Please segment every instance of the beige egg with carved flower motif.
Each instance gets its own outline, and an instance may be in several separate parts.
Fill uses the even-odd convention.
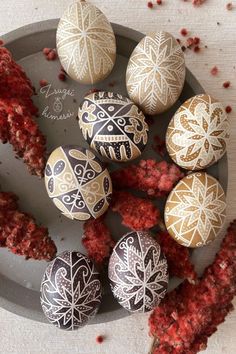
[[[205,94],[200,94],[189,99],[181,105],[168,125],[166,137],[166,142],[167,150],[170,156],[176,164],[185,169],[194,171],[204,169],[215,163],[225,154],[229,137],[229,122],[223,104],[209,95]]]
[[[179,243],[184,246],[193,248],[197,247],[201,247],[209,244],[216,239],[222,229],[226,216],[226,197],[223,189],[219,182],[214,177],[204,172],[196,172],[186,176],[177,184],[168,197],[165,208],[164,214],[166,227],[170,235]]]
[[[161,114],[175,104],[181,94],[184,84],[186,71],[184,55],[182,50],[176,39],[171,34],[161,31],[146,35],[136,47],[131,55],[128,65],[126,75],[126,84],[129,97],[133,101],[141,108],[144,113],[151,115]]]
[[[59,22],[56,35],[57,49],[59,58],[64,69],[71,78],[83,84],[93,84],[103,80],[108,76],[114,67],[116,56],[116,39],[111,24],[105,16],[96,6],[84,1],[77,1],[69,6],[61,18]]]

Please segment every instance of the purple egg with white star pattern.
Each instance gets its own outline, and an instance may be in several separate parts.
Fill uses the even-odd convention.
[[[141,110],[129,99],[119,94],[111,92],[104,92],[100,91],[86,96],[79,109],[78,114],[79,123],[83,136],[90,146],[102,156],[116,162],[121,162],[130,161],[140,156],[146,146],[148,139],[148,126],[145,120],[145,117]]]
[[[81,253],[74,251],[64,251],[53,260],[47,267],[41,283],[41,295],[40,300],[43,311],[49,322],[64,330],[74,330],[84,326],[89,320],[95,316],[101,303],[101,284],[99,278],[99,274],[96,270],[92,261]]]
[[[133,231],[125,235],[116,245],[110,258],[108,275],[113,294],[121,306],[131,312],[147,312],[153,310],[160,302],[164,297],[167,291],[169,277],[167,263],[166,259],[161,251],[160,245],[156,242],[148,232],[137,232]]]

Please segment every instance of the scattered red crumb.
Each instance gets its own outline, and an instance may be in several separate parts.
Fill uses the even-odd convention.
[[[0,192],[0,247],[8,247],[9,250],[15,254],[25,256],[26,259],[45,260],[50,261],[55,257],[57,250],[53,240],[49,237],[47,228],[37,226],[33,217],[30,215],[19,211],[18,206],[18,198],[15,194],[7,192]]]
[[[200,38],[198,37],[194,37],[193,40],[193,44],[195,45],[199,45],[200,43]]]
[[[162,0],[156,0],[156,2],[158,5],[162,5]]]
[[[223,83],[223,87],[225,88],[229,88],[231,84],[230,81],[227,81]]]
[[[231,3],[227,3],[226,5],[226,9],[230,11],[231,10],[233,9],[233,4]]]
[[[211,69],[210,73],[211,71],[211,75],[216,76],[218,74],[219,70],[217,66],[215,66]]]
[[[226,113],[228,113],[228,114],[232,112],[232,108],[229,104],[228,107],[227,105],[225,109]]]
[[[44,87],[48,85],[48,83],[45,79],[41,79],[39,82],[40,87]]]
[[[147,1],[147,7],[151,9],[153,8],[153,4],[150,0],[148,3]]]
[[[162,157],[166,154],[166,147],[165,140],[161,139],[157,134],[155,137],[154,135],[154,144],[152,146],[153,150],[159,155]]]
[[[82,239],[82,242],[87,251],[89,257],[93,260],[100,266],[107,261],[115,244],[113,239],[108,228],[104,222],[104,215],[96,220],[92,219],[84,223],[83,227],[84,229],[84,235]]]
[[[43,50],[43,54],[47,56],[50,52],[52,49],[50,48],[44,48]]]
[[[62,81],[66,81],[66,76],[64,72],[60,72],[58,76],[59,80]]]
[[[45,56],[45,57],[47,60],[52,61],[56,59],[57,59],[57,54],[55,49],[51,48],[44,48],[42,51]]]
[[[160,212],[153,203],[149,200],[137,197],[128,192],[122,191],[118,192],[113,192],[113,201],[111,207],[114,212],[118,212],[122,218],[122,224],[128,227],[133,230],[139,231],[147,230],[158,224],[160,216]]]
[[[113,81],[109,82],[108,86],[110,87],[114,87],[117,83],[114,79]]]
[[[0,47],[0,138],[4,144],[5,143],[9,142],[13,147],[16,152],[17,156],[22,158],[27,165],[29,170],[33,174],[42,177],[44,172],[46,147],[45,148],[46,140],[40,131],[33,117],[38,113],[38,111],[31,98],[34,94],[34,89],[30,81],[21,67],[15,63],[9,51],[4,47]]]
[[[194,52],[197,53],[200,51],[200,47],[199,46],[195,46],[194,48]]]
[[[165,255],[168,263],[168,269],[171,276],[176,276],[183,279],[187,279],[191,282],[195,281],[197,277],[196,273],[193,266],[190,261],[190,256],[189,249],[179,244],[171,237],[167,231],[162,231],[157,234],[157,240],[161,247],[161,248]]]
[[[3,40],[0,39],[0,46],[3,46],[4,44]]]
[[[96,337],[96,342],[99,344],[103,343],[104,339],[105,338],[101,335],[100,335]]]
[[[182,28],[180,31],[180,34],[183,36],[187,36],[188,32],[186,28]]]
[[[236,294],[236,283],[235,279],[236,267],[236,220],[230,226],[222,243],[221,248],[214,261],[205,271],[203,277],[195,284],[191,284],[186,281],[173,291],[167,295],[160,305],[153,311],[149,319],[149,324],[150,332],[157,340],[153,354],[165,354],[169,353],[176,354],[195,354],[207,347],[208,338],[217,330],[217,326],[224,321],[227,314],[233,310],[232,300]]]
[[[190,36],[187,40],[187,45],[189,49],[194,43],[194,39],[191,37]]]
[[[146,192],[149,196],[156,197],[168,195],[173,188],[176,183],[185,175],[179,168],[179,167],[172,163],[168,163],[165,161],[158,162],[155,160],[149,159],[147,160],[141,160],[137,165],[133,164],[128,166],[123,169],[116,170],[111,174],[114,187],[120,189],[126,188],[130,188],[140,190]]]
[[[195,6],[199,6],[203,4],[206,0],[192,0],[192,4]]]
[[[97,88],[96,88],[92,88],[84,95],[86,96],[93,93],[96,93],[102,90]]]

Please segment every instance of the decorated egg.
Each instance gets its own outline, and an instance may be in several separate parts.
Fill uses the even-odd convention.
[[[148,127],[143,114],[137,106],[127,98],[120,95],[120,94],[108,92],[97,92],[86,96],[79,109],[78,115],[80,128],[84,137],[92,149],[96,150],[102,156],[115,161],[127,161],[132,160],[140,156],[146,145],[148,140]]]
[[[170,235],[180,244],[187,247],[200,247],[208,244],[215,240],[221,230],[225,220],[226,214],[226,198],[223,189],[218,181],[213,177],[206,173],[200,172],[196,172],[185,177],[177,184],[168,197],[165,208],[165,224]]]
[[[96,6],[84,1],[79,1],[70,5],[60,20],[57,30],[56,38],[58,55],[64,69],[71,78],[83,84],[93,84],[103,80],[109,75],[112,70],[115,63],[116,53],[116,42],[114,33],[110,23],[102,12]]]
[[[41,295],[40,300],[43,311],[49,322],[64,330],[74,330],[86,325],[88,321],[96,315],[101,302],[101,285],[98,272],[97,272],[93,263],[90,259],[78,252],[65,251],[57,256],[47,267],[41,283]]]
[[[126,75],[126,81],[127,89],[130,99],[136,103],[144,112],[150,115],[154,115],[159,114],[169,109],[178,99],[183,89],[185,78],[185,62],[183,52],[179,44],[173,36],[167,32],[159,31],[161,32],[152,33],[143,38],[133,51],[128,64]]]
[[[215,163],[223,156],[226,151],[227,142],[229,138],[229,125],[223,104],[206,94],[200,94],[189,99],[181,105],[170,122],[167,130],[166,139],[166,145],[170,156],[176,164],[188,170],[199,170],[204,169]]]
[[[116,245],[110,258],[108,274],[112,291],[114,296],[122,307],[131,312],[146,312],[150,311],[159,304],[166,294],[168,283],[168,273],[167,262],[158,243],[154,240],[148,232],[130,232],[121,238],[121,239]]]
[[[104,213],[107,209],[111,200],[112,188],[112,182],[108,171],[101,163],[97,157],[89,150],[73,145],[59,147],[52,152],[47,162],[45,170],[45,183],[48,194],[56,206],[63,214],[69,218],[83,221],[92,217],[96,219]]]

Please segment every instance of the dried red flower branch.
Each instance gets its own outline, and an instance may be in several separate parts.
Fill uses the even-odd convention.
[[[10,142],[19,157],[22,157],[31,173],[39,176],[43,176],[45,164],[45,153],[46,149],[45,145],[46,141],[33,118],[38,112],[37,108],[35,107],[31,98],[34,93],[34,88],[21,67],[15,63],[9,51],[5,47],[0,47],[0,138],[3,143]]]
[[[27,165],[30,172],[31,173],[41,177],[43,176],[45,164],[45,138],[40,131],[31,114],[21,102],[18,98],[6,99],[0,99],[0,138],[3,143],[9,142],[13,147],[16,152],[17,156],[21,157]]]
[[[164,161],[158,162],[154,160],[149,159],[147,160],[141,160],[137,166],[133,164],[123,169],[116,170],[111,174],[114,187],[118,189],[130,188],[140,190],[146,192],[149,196],[156,197],[168,195],[175,185],[184,175],[182,171],[175,164]]]
[[[174,354],[194,354],[206,348],[208,339],[217,329],[217,326],[224,321],[226,316],[233,308],[232,302],[233,298],[236,294],[236,280],[235,276],[236,270],[236,220],[230,226],[222,243],[221,248],[214,261],[206,270],[203,276],[195,286],[186,281],[179,287],[167,295],[161,305],[154,310],[149,319],[150,333],[157,338],[158,342],[153,354],[165,354],[169,353]]]
[[[196,280],[197,276],[193,266],[190,261],[190,256],[189,249],[179,244],[171,237],[167,231],[162,231],[157,234],[157,240],[160,245],[162,250],[166,257],[168,264],[168,269],[171,276],[175,276],[184,279],[188,279],[188,281],[193,282]]]
[[[84,223],[83,228],[84,226],[84,235],[82,239],[82,242],[87,251],[89,257],[97,263],[97,265],[101,265],[108,260],[108,259],[115,244],[115,242],[112,237],[108,228],[104,222],[104,215],[96,220],[92,219]]]
[[[118,212],[122,218],[122,224],[136,231],[147,230],[158,224],[160,216],[160,213],[156,206],[149,200],[137,197],[128,192],[122,191],[118,192],[113,192],[113,199],[111,207],[114,212]]]
[[[18,210],[17,196],[12,193],[4,192],[0,192],[0,247],[8,247],[9,250],[15,254],[25,256],[26,259],[45,260],[49,261],[53,259],[56,254],[57,250],[53,240],[49,237],[47,228],[37,226],[34,219],[31,215],[22,212]]]

